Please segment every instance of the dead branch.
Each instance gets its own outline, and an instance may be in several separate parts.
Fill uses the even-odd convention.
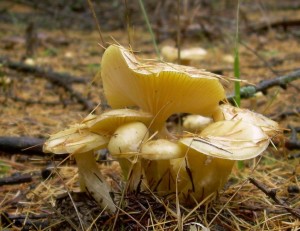
[[[252,97],[258,92],[263,92],[265,95],[267,92],[267,90],[275,86],[279,86],[284,89],[286,89],[287,84],[293,81],[300,79],[300,70],[298,70],[285,75],[281,76],[271,79],[262,81],[255,86],[250,85],[241,88],[240,91],[241,98],[247,99]],[[233,102],[233,100],[235,96],[236,95],[232,94],[227,97],[228,101]]]
[[[80,93],[73,89],[73,87],[69,84],[76,83],[85,83],[89,82],[86,79],[72,76],[68,74],[55,72],[51,70],[46,70],[40,67],[27,65],[21,62],[15,62],[11,61],[7,58],[3,57],[0,57],[0,63],[4,66],[17,71],[28,73],[32,74],[39,78],[43,78],[47,80],[53,84],[61,87],[71,94],[71,98],[75,98],[77,102],[83,105],[86,110],[90,111],[94,109],[95,105],[91,102],[83,97]]]
[[[22,230],[36,230],[38,226],[40,230],[41,229],[47,229],[49,226],[49,220],[48,222],[49,215],[48,213],[42,214],[28,214],[24,215],[20,214],[14,215],[3,212],[0,218],[2,222],[2,225],[9,227],[22,227]]]
[[[46,102],[38,100],[36,100],[24,99],[17,96],[11,95],[10,94],[9,98],[14,101],[19,102],[25,103],[26,105],[39,104],[50,106],[54,106],[61,105],[61,102],[57,101],[53,102]]]
[[[42,150],[42,144],[43,146],[45,140],[44,139],[29,137],[8,137],[2,136],[4,137],[0,137],[0,151],[6,152],[9,153],[23,153],[31,155],[45,155]]]
[[[286,140],[285,145],[286,148],[290,150],[299,149],[300,149],[300,141],[296,140]]]
[[[22,175],[17,175],[6,177],[0,178],[0,186],[7,185],[17,184],[31,182],[32,180],[32,176],[29,174],[24,174]]]
[[[289,149],[289,150],[300,149],[300,143],[299,139],[298,141],[297,128],[290,126],[287,127],[291,130],[291,134],[290,139],[285,141],[285,147]]]
[[[279,119],[277,118],[283,119],[290,116],[298,116],[296,115],[300,116],[300,108],[296,108],[296,109],[290,111],[286,111],[279,113],[273,114],[272,113],[269,117],[273,119]],[[297,132],[299,132],[298,129]]]
[[[285,209],[294,216],[298,219],[300,218],[300,212],[297,210],[292,208],[284,201],[276,196],[276,190],[267,188],[264,184],[260,182],[253,178],[249,177],[249,181],[254,185],[268,196],[278,205],[284,208]]]
[[[298,18],[294,19],[285,19],[275,20],[269,23],[267,22],[259,23],[255,25],[250,26],[248,30],[251,32],[260,32],[265,31],[271,28],[283,28],[285,32],[286,31],[288,27],[297,26],[299,26],[300,24],[300,19],[296,19]]]
[[[10,59],[9,58],[0,56],[0,63],[7,67],[21,72],[28,73],[32,74],[36,76],[54,81],[62,81],[70,83],[86,83],[89,81],[88,80],[82,77],[76,77],[66,73],[63,73],[55,72],[51,70],[47,70],[43,68],[35,66],[28,65],[24,63],[20,62],[16,62],[10,61]]]

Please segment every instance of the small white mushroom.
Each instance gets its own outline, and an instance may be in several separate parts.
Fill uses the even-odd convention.
[[[210,117],[206,117],[199,115],[188,115],[183,118],[183,126],[187,131],[195,133],[199,133],[201,131],[206,127],[213,122],[213,119]]]
[[[180,64],[186,65],[190,65],[193,61],[199,61],[204,59],[207,54],[207,52],[205,49],[198,47],[193,47],[191,48],[184,48],[180,50]],[[167,62],[173,62],[177,60],[178,58],[178,48],[177,48],[170,46],[165,46],[161,49],[161,53],[164,58]]]

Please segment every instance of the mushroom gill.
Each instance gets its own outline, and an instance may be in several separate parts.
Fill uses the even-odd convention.
[[[151,131],[159,131],[163,129],[166,120],[171,114],[182,112],[211,116],[217,109],[220,101],[225,98],[225,93],[223,87],[220,82],[220,76],[201,70],[195,68],[157,61],[149,62],[140,62],[131,51],[116,45],[111,45],[106,50],[103,56],[102,61],[101,76],[105,95],[109,103],[112,108],[123,108],[133,106],[137,106],[143,111],[151,113],[154,117],[151,127]]]

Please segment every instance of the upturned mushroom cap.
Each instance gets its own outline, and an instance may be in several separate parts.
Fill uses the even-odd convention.
[[[233,106],[229,104],[222,104],[224,105],[220,105],[220,109],[218,113],[215,114],[214,119],[217,120],[241,120],[248,123],[254,124],[262,129],[269,137],[273,137],[281,131],[279,127],[278,123],[260,114],[254,112],[247,109],[239,108]]]
[[[161,62],[162,61],[143,63],[139,62],[133,54],[125,48],[116,45],[112,45],[106,49],[102,59],[101,75],[103,83],[104,92],[108,101],[112,108],[123,108],[133,106],[137,106],[143,110],[152,114],[155,118],[152,124],[152,130],[161,130],[164,125],[165,120],[172,114],[182,112],[211,116],[217,108],[220,101],[225,98],[224,90],[219,80],[219,76],[205,71],[190,67]]]
[[[268,147],[269,143],[269,137],[264,133],[260,127],[238,120],[240,121],[221,121],[211,124],[203,130],[200,134],[193,137],[184,138],[180,139],[180,143],[186,146],[187,150],[192,149],[209,156],[223,159],[236,160],[243,160],[253,158],[260,154]]]

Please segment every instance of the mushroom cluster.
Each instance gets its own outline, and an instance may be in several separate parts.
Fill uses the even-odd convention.
[[[102,206],[113,212],[116,208],[109,189],[97,167],[93,154],[96,150],[107,148],[112,156],[119,161],[123,174],[124,179],[128,182],[128,190],[149,189],[162,195],[169,195],[170,199],[178,197],[180,202],[187,205],[197,202],[218,191],[225,183],[231,171],[235,161],[253,158],[260,154],[268,147],[270,140],[279,130],[277,123],[267,118],[248,110],[234,107],[228,104],[219,105],[226,98],[224,89],[221,83],[222,79],[220,76],[195,68],[157,61],[147,62],[140,62],[132,52],[120,46],[112,45],[106,49],[102,59],[100,78],[101,78],[105,95],[112,109],[100,115],[89,115],[81,122],[51,136],[44,145],[44,151],[58,154],[63,153],[71,153],[78,164],[81,189],[88,191]],[[166,128],[166,121],[171,115],[182,112],[190,114],[184,122],[185,131],[174,134]]]

